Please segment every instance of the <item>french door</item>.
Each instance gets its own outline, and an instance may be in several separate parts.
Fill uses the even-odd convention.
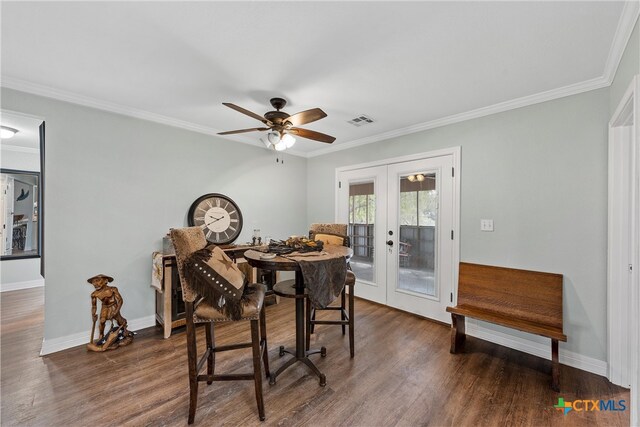
[[[337,222],[349,223],[349,231],[354,251],[351,266],[357,278],[356,295],[360,297],[437,320],[449,323],[451,318],[444,309],[452,302],[456,266],[455,261],[456,193],[454,171],[454,154],[448,154],[410,161],[395,162],[384,165],[342,171],[338,173],[338,197]]]

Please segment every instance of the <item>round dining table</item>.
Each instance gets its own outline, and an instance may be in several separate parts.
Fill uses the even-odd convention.
[[[297,362],[303,362],[319,379],[320,386],[326,386],[326,377],[307,356],[320,352],[323,357],[327,354],[324,347],[320,350],[306,350],[305,345],[305,289],[304,278],[299,264],[288,256],[296,257],[296,253],[284,256],[279,255],[273,258],[265,259],[265,253],[254,250],[249,250],[244,253],[244,257],[251,266],[260,269],[274,271],[295,271],[295,281],[289,297],[295,297],[295,317],[296,339],[295,351],[286,350],[282,345],[279,352],[281,357],[286,353],[292,354],[293,358],[284,363],[275,373],[271,373],[270,384],[275,384],[278,375]],[[323,252],[336,257],[343,256],[348,260],[353,256],[353,249],[344,246],[324,245]],[[313,252],[302,254],[306,262],[313,262],[315,257]],[[326,257],[317,257],[319,262],[326,260]]]

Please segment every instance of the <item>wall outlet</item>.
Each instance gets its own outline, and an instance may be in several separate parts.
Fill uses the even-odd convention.
[[[494,231],[494,227],[493,220],[491,219],[481,219],[480,230],[483,231],[493,232]]]

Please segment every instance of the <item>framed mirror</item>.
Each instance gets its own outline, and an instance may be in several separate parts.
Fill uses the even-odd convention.
[[[8,169],[0,169],[0,215],[2,223],[0,229],[1,236],[0,243],[1,260],[10,259],[36,258],[41,256],[42,228],[42,223],[39,213],[39,209],[41,205],[41,177],[40,172],[27,171]]]

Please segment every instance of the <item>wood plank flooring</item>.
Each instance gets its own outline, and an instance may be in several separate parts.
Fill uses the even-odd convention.
[[[327,387],[319,387],[317,379],[299,364],[279,377],[276,385],[264,384],[267,421],[259,422],[252,382],[220,382],[207,386],[201,383],[195,425],[290,426],[312,425],[317,426],[479,426],[524,425],[629,426],[629,412],[571,412],[565,415],[553,407],[561,396],[567,401],[582,399],[629,400],[629,391],[610,384],[605,378],[565,366],[561,367],[561,394],[549,389],[550,361],[468,337],[465,354],[449,355],[449,328],[408,314],[362,300],[356,300],[356,357],[350,360],[348,340],[336,326],[317,326],[311,347],[321,343],[327,347],[328,357],[312,356],[327,376]],[[1,425],[6,426],[162,426],[187,425],[188,389],[185,335],[181,330],[165,341],[160,328],[150,328],[139,332],[130,346],[106,353],[88,353],[83,346],[39,358],[43,329],[43,288],[2,293],[1,297]],[[277,352],[278,345],[294,346],[294,308],[291,300],[281,299],[280,304],[267,307],[267,325],[271,364],[274,371],[282,362]],[[250,350],[219,354],[216,371],[248,372],[251,367]],[[216,327],[216,340],[220,344],[249,338],[249,323],[236,323]],[[204,333],[201,329],[198,343],[204,342]],[[87,304],[87,319],[90,326],[89,308]],[[127,316],[126,301],[122,313]]]

